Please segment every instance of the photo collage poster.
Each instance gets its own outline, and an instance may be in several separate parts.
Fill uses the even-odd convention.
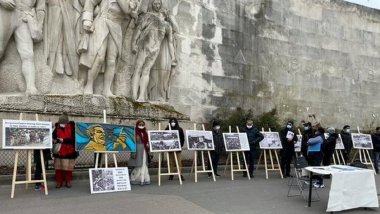
[[[150,151],[153,152],[166,152],[181,151],[181,145],[179,137],[179,133],[178,130],[155,130],[151,131],[148,131],[149,142],[150,146]]]
[[[119,168],[95,168],[89,169],[91,194],[98,193],[104,193],[124,191],[130,191],[131,189],[130,181],[129,176],[129,172],[127,167],[121,167]]]
[[[278,132],[262,132],[263,136],[264,134],[264,138],[259,144],[261,149],[282,149],[282,146],[280,138]]]
[[[245,133],[223,133],[223,135],[226,151],[249,151],[250,149],[249,143],[248,141],[247,134]]]
[[[212,131],[204,131],[190,130],[186,130],[186,134],[187,146],[188,150],[194,150],[194,151],[198,150],[202,151],[203,150],[214,150],[214,145]]]

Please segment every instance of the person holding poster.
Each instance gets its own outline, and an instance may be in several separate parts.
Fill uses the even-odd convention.
[[[246,133],[247,135],[248,140],[250,148],[250,151],[245,151],[245,155],[248,159],[249,165],[249,173],[251,178],[253,178],[254,162],[254,158],[256,150],[256,146],[260,141],[264,139],[264,136],[253,126],[253,122],[252,119],[247,119],[246,122],[246,127],[242,128],[241,131],[242,133]],[[247,175],[245,171],[243,173],[243,177],[247,177]]]
[[[57,183],[56,188],[61,188],[63,181],[65,181],[65,185],[67,188],[71,188],[71,184],[70,182],[72,178],[72,174],[75,164],[75,160],[79,154],[75,150],[75,123],[69,120],[67,113],[63,113],[59,118],[58,122],[55,124],[55,128],[53,131],[53,144],[60,143],[60,148],[57,154],[53,154],[54,160],[55,178]]]
[[[377,174],[379,173],[378,162],[379,162],[380,148],[380,127],[376,127],[376,132],[370,137],[372,137],[372,141],[374,149],[373,151],[374,161],[374,167]]]
[[[136,152],[131,154],[131,157],[128,163],[128,167],[133,167],[130,178],[130,183],[133,185],[148,185],[151,183],[148,169],[149,151],[148,135],[147,130],[145,126],[145,122],[142,120],[137,120],[135,128],[136,148]]]
[[[212,135],[213,133],[214,150],[212,151],[210,151],[211,160],[215,176],[219,178],[220,176],[217,172],[218,168],[218,164],[220,156],[220,155],[222,152],[224,144],[223,137],[222,133],[220,129],[220,123],[216,121],[214,121],[213,124]],[[211,165],[209,161],[207,170],[211,170]],[[208,178],[212,178],[212,173],[208,173]]]
[[[295,155],[294,145],[296,144],[298,139],[293,128],[294,123],[292,122],[294,121],[288,121],[286,127],[281,130],[280,133],[280,137],[283,148],[283,149],[280,150],[281,160],[281,164],[280,162],[282,174],[286,177],[291,177],[290,172],[290,164],[292,160],[292,159]]]
[[[169,124],[165,130],[169,130],[169,126],[170,125],[171,130],[178,130],[179,134],[180,141],[181,147],[183,147],[185,139],[183,130],[179,125],[177,119],[174,117],[173,117],[169,119]],[[170,172],[174,172],[175,161],[174,154],[173,152],[169,152],[170,171]],[[178,161],[178,169],[180,173],[181,171],[181,159],[182,161],[181,155],[181,151],[176,152],[176,153]],[[173,175],[169,175],[169,180],[173,180]],[[181,180],[184,181],[186,180],[184,178],[181,173]]]

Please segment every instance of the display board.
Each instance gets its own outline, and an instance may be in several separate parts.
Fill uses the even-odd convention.
[[[280,138],[278,132],[262,132],[263,136],[264,134],[264,138],[259,144],[261,149],[282,149],[282,146]]]
[[[371,135],[367,134],[355,133],[353,133],[351,134],[353,143],[353,147],[357,149],[373,149],[372,138],[371,140]]]
[[[249,151],[250,149],[249,143],[247,138],[247,134],[245,133],[223,133],[224,142],[226,150],[227,151]]]
[[[154,130],[152,131],[148,131],[150,150],[152,152],[164,152],[181,151],[181,147],[178,130],[164,130],[162,131],[158,130]]]
[[[186,130],[186,134],[187,146],[188,150],[214,150],[214,145],[212,131],[204,131],[190,130]]]
[[[128,169],[127,167],[124,167],[120,168],[105,168],[89,169],[90,180],[91,194],[98,193],[118,192],[121,191],[129,191],[132,189],[131,188]]]

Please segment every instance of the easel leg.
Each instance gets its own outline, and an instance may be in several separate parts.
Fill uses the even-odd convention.
[[[251,179],[248,168],[246,160],[245,154],[246,153],[242,152],[243,160],[244,160],[244,164],[246,171],[248,179],[248,180],[252,180]]]
[[[272,154],[272,150],[269,150],[270,159],[271,163],[271,164],[272,169],[271,167],[272,171],[274,168],[274,164]]]
[[[374,165],[371,158],[368,150],[365,150],[369,160],[372,168],[374,172],[375,176],[377,174],[375,169],[374,166]]]
[[[264,150],[263,149],[264,153],[264,161],[265,167],[266,179],[268,179],[268,173],[267,162],[266,151]]]
[[[342,150],[339,150],[339,154],[342,160],[344,166],[345,165],[346,165],[343,155],[341,151]]]
[[[161,186],[161,152],[159,152],[158,155],[159,159],[158,168],[158,186]]]
[[[214,182],[216,181],[216,180],[213,167],[212,161],[210,153],[210,151],[206,151],[208,152],[209,161],[211,169]]]
[[[42,175],[45,192],[45,195],[48,195],[48,190],[46,178],[45,163],[44,158],[43,151],[41,148],[40,153],[41,163],[42,171]]]
[[[282,179],[283,179],[283,175],[281,169],[279,160],[278,155],[276,150],[274,151],[276,159],[276,160],[278,164],[279,171]]]
[[[113,152],[113,157],[116,169],[118,166],[116,156],[115,152],[114,154]],[[144,152],[144,154],[145,154],[145,153]]]
[[[357,155],[359,150],[357,150],[354,155],[351,161],[351,163],[354,161]],[[360,160],[361,160],[361,159],[360,158]],[[347,164],[348,164],[348,163],[347,162]]]
[[[194,168],[196,156],[196,154],[194,154],[194,157],[191,169],[190,173],[190,177],[192,175]],[[196,153],[196,152],[195,151],[195,153]]]
[[[96,158],[95,165],[95,169],[99,168],[98,167],[99,153],[96,153]]]
[[[226,174],[227,167],[229,163],[230,159],[230,152],[227,156],[226,165],[225,164],[224,174]]]
[[[265,150],[261,150],[258,161],[256,168],[256,172],[257,171],[259,166],[261,162],[261,160],[263,153]]]
[[[26,162],[27,160],[26,169],[26,181],[30,181],[32,180],[31,177],[31,169],[32,165],[31,162],[32,150],[27,150],[27,158]],[[27,190],[29,185],[27,182],[25,185],[25,189]]]
[[[16,183],[15,185],[17,173],[18,158],[19,154],[19,150],[16,150],[15,153],[15,157],[14,170],[13,174],[12,183],[11,198],[14,198],[15,187]]]
[[[332,156],[334,165],[336,165],[335,153],[334,155],[334,152]],[[338,160],[339,160],[339,159],[338,158]]]
[[[105,168],[108,168],[108,155],[109,154],[105,153]]]
[[[198,173],[197,166],[198,168],[197,163],[197,151],[194,152],[194,158],[195,156],[194,160],[195,168],[195,183],[197,183],[197,175]]]
[[[179,164],[178,163],[177,152],[174,152],[175,163],[176,165],[178,176],[180,184],[181,185],[182,185],[182,181],[180,171]]]
[[[230,152],[230,160],[231,174],[231,180],[234,180],[234,175],[233,160],[233,152]]]

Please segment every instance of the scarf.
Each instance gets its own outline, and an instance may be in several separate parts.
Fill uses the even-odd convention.
[[[64,128],[62,128],[58,126],[57,129],[57,138],[63,138],[61,139],[71,138],[71,126],[68,122]],[[65,156],[74,152],[75,150],[74,146],[70,144],[67,144],[61,143],[61,145],[60,149],[58,153],[59,156]]]
[[[148,152],[149,152],[148,137],[147,132],[145,126],[144,129],[140,129],[137,127],[135,127],[135,131],[136,137],[136,139],[138,135],[139,136],[141,140],[144,145],[145,150]]]

